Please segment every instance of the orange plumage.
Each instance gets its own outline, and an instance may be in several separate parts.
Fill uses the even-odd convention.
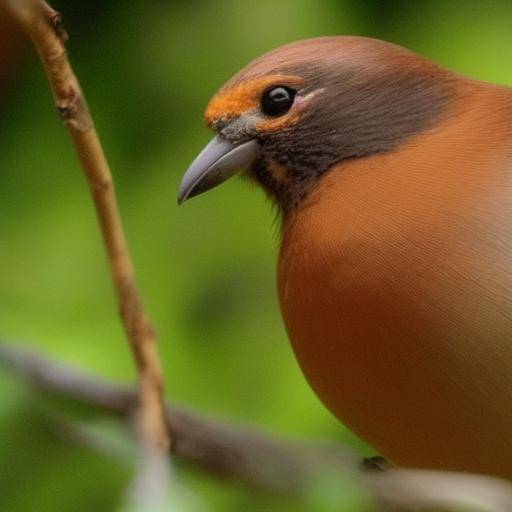
[[[292,345],[307,379],[320,398],[339,419],[397,465],[481,472],[512,477],[512,321],[512,90],[462,77],[394,45],[361,38],[322,38],[281,48],[255,61],[222,89],[220,95],[265,76],[294,74],[301,77],[305,85],[271,84],[289,91],[288,110],[265,119],[266,97],[261,108],[227,115],[217,129],[240,152],[257,140],[259,153],[252,160],[250,174],[261,183],[282,211],[282,238],[278,268],[278,288],[282,313]],[[258,132],[258,125],[280,119],[281,133]],[[229,158],[209,166],[209,174],[227,168]],[[270,104],[270,112],[283,110],[285,94],[280,90],[280,105]],[[246,122],[238,140],[233,128],[243,118]],[[317,77],[313,79],[306,69],[315,68]]]

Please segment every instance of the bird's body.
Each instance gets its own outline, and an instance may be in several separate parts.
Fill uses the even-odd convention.
[[[489,99],[460,104],[461,113],[434,130],[418,137],[396,152],[353,161],[331,171],[285,224],[279,262],[279,293],[282,312],[295,352],[309,382],[331,411],[393,462],[410,466],[491,472],[512,477],[512,271],[512,92],[482,87]]]
[[[302,101],[329,93],[331,109],[345,108],[353,101],[362,108],[344,117],[336,113],[322,125],[318,156],[311,141],[322,119],[318,117],[302,126],[295,100],[284,129],[267,121],[259,143],[264,149],[252,167],[252,174],[264,186],[283,211],[282,238],[278,268],[278,286],[281,309],[292,345],[305,375],[320,398],[339,419],[397,465],[480,472],[512,478],[512,198],[512,90],[455,75],[395,46],[359,38],[333,38],[300,48],[300,42],[284,52],[257,60],[222,90],[219,98],[225,102],[235,87],[261,77],[264,68],[271,77],[283,66],[282,77],[310,53],[336,67],[336,57],[342,60],[345,79],[323,85],[327,93],[317,84],[301,96]],[[357,77],[357,92],[346,64],[364,58],[369,72]],[[221,109],[219,99],[213,100],[209,113]],[[384,87],[388,101],[375,99]],[[300,130],[312,135],[294,146],[294,138],[307,137]],[[343,103],[348,85],[351,102]],[[348,123],[355,123],[349,132],[342,133]],[[285,157],[279,157],[279,148],[285,148]],[[371,112],[365,110],[364,102],[371,104]],[[346,126],[334,126],[344,118]],[[326,170],[319,167],[329,160]]]

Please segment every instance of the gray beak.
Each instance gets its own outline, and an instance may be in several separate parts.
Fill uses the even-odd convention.
[[[261,148],[259,143],[254,139],[240,144],[234,144],[218,135],[212,139],[191,164],[182,179],[178,195],[178,204],[182,203],[187,199],[202,193],[218,185],[252,163],[259,153]]]

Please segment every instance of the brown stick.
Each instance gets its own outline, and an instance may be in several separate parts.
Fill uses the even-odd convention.
[[[298,497],[318,478],[335,472],[354,475],[360,482],[363,490],[372,497],[380,510],[460,510],[463,505],[470,510],[483,510],[491,512],[509,512],[512,508],[512,489],[511,484],[495,478],[477,475],[436,471],[412,470],[365,471],[358,456],[349,450],[335,444],[323,445],[275,439],[257,430],[228,425],[183,408],[167,405],[166,409],[173,440],[173,454],[179,459],[218,476],[231,479],[252,488],[274,493]],[[136,402],[136,395],[132,390],[83,373],[76,369],[52,362],[36,353],[0,343],[0,365],[16,372],[31,382],[34,388],[76,401],[90,407],[97,408],[106,413],[129,417]]]
[[[69,62],[65,46],[68,37],[63,25],[61,15],[50,7],[44,0],[7,0],[7,7],[34,43],[45,69],[54,97],[57,108],[70,134],[90,189],[107,251],[121,317],[137,367],[139,382],[139,408],[138,421],[141,438],[146,446],[156,451],[167,451],[170,443],[163,405],[164,382],[156,346],[155,334],[142,305],[135,281],[133,265],[127,244],[116,198],[112,176],[83,93]]]

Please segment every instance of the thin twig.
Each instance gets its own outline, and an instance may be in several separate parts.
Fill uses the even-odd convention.
[[[139,385],[139,406],[138,423],[145,450],[167,451],[170,441],[163,408],[164,382],[156,346],[156,338],[148,317],[144,310],[135,282],[134,271],[117,203],[112,176],[83,93],[69,62],[65,46],[68,37],[63,25],[61,15],[42,0],[6,0],[7,7],[33,42],[44,66],[54,97],[58,111],[70,134],[91,191],[108,256],[121,318],[130,343],[138,371]]]
[[[227,425],[215,420],[202,418],[199,414],[167,404],[166,413],[173,440],[173,454],[183,461],[221,477],[232,479],[249,487],[281,495],[299,496],[320,476],[335,472],[353,475],[381,510],[458,510],[462,507],[472,510],[495,512],[510,512],[512,508],[512,486],[508,482],[487,476],[426,470],[408,470],[366,471],[355,453],[340,446],[303,443],[275,439],[257,430]],[[0,364],[26,378],[36,389],[73,400],[106,413],[129,418],[135,406],[137,394],[129,388],[103,381],[97,377],[87,375],[74,368],[53,362],[31,351],[0,343]]]

